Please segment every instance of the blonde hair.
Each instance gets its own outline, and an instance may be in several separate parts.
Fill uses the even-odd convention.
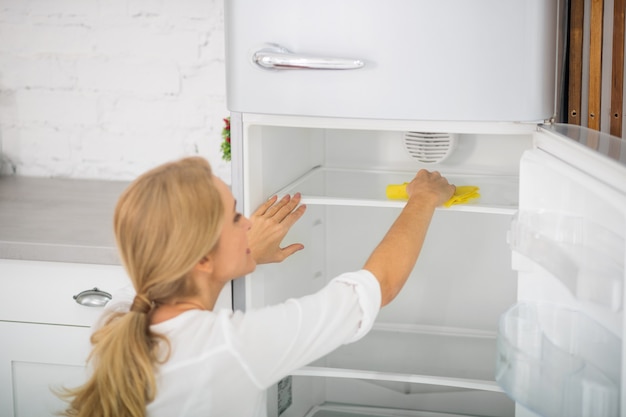
[[[115,209],[114,228],[119,254],[137,293],[130,313],[112,313],[104,326],[93,334],[91,340],[93,348],[89,358],[94,372],[86,384],[75,389],[66,389],[58,395],[68,400],[70,406],[63,412],[63,416],[118,417],[144,417],[147,405],[156,395],[155,366],[168,358],[159,357],[159,341],[166,341],[165,337],[150,331],[151,308],[174,297],[194,294],[195,289],[188,277],[194,266],[216,247],[222,224],[224,208],[208,162],[200,157],[191,157],[156,167],[137,178],[122,194]]]

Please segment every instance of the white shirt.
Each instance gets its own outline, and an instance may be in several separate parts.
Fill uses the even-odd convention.
[[[189,310],[165,322],[150,326],[152,330],[165,335],[170,340],[171,352],[168,361],[159,366],[157,373],[157,392],[155,400],[147,406],[147,416],[152,417],[184,417],[251,416],[260,417],[266,415],[265,390],[295,370],[325,355],[343,344],[358,340],[369,331],[380,308],[381,296],[379,283],[370,272],[362,270],[340,275],[317,293],[280,304],[246,312]]]

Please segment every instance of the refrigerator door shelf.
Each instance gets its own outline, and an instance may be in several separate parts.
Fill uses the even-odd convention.
[[[498,339],[498,354],[496,379],[509,395],[523,405],[545,417],[554,417],[558,416],[579,417],[591,415],[595,417],[607,417],[619,415],[620,402],[621,342],[619,338],[581,312],[543,303],[520,303],[505,313],[500,320]]]
[[[589,314],[617,334],[621,333],[621,316],[625,275],[626,251],[626,196],[611,184],[620,185],[626,177],[626,166],[590,151],[572,153],[567,150],[584,147],[552,132],[549,137],[539,133],[536,139],[540,148],[525,152],[520,163],[520,209],[518,217],[513,223],[509,237],[512,249],[528,260],[515,266],[521,273],[535,265],[542,267],[533,271],[533,276],[542,279],[526,279],[526,274],[520,275],[518,294],[524,300],[538,300],[561,299],[560,292],[570,292],[575,298],[571,307],[578,309],[590,302],[599,308]],[[563,289],[550,295],[547,282],[555,278],[563,284]],[[593,169],[599,169],[602,163],[607,168],[606,175]]]
[[[514,268],[518,270],[529,269],[528,262],[538,265],[557,279],[578,299],[595,303],[613,312],[621,311],[623,302],[624,238],[600,225],[582,217],[560,212],[550,212],[543,210],[521,210],[514,218],[508,238],[512,251],[521,254],[526,260],[515,263]]]
[[[385,192],[387,185],[408,182],[415,176],[415,172],[400,172],[316,167],[274,194],[282,195],[300,192],[303,197],[302,203],[307,204],[353,206],[386,207],[401,207],[405,206],[405,201],[388,199]],[[476,200],[463,204],[440,209],[448,210],[513,215],[517,209],[518,178],[512,176],[465,175],[441,173],[452,183],[458,186],[463,185],[471,185],[478,186],[481,197]]]

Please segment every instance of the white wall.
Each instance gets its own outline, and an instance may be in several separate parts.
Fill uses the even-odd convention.
[[[222,161],[220,150],[222,119],[228,115],[225,103],[223,7],[222,0],[0,0],[0,143],[4,173],[26,176],[119,179],[130,179],[157,163],[183,156],[199,154],[209,159],[218,175],[230,183],[230,164]]]

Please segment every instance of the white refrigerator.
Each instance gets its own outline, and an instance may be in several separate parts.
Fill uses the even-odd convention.
[[[386,198],[386,185],[408,182],[421,167],[442,172],[453,184],[479,186],[481,198],[461,205],[437,209],[418,263],[401,294],[381,312],[370,334],[293,373],[267,393],[268,416],[300,417],[399,416],[580,416],[597,417],[626,415],[622,383],[624,278],[626,251],[626,145],[619,139],[583,128],[553,123],[559,78],[561,4],[556,0],[354,0],[305,2],[290,0],[230,0],[225,3],[228,108],[231,112],[232,189],[246,216],[271,195],[301,192],[308,211],[287,236],[284,243],[302,242],[306,248],[281,264],[265,265],[233,283],[234,308],[255,308],[314,292],[342,272],[360,269],[405,202]]]

